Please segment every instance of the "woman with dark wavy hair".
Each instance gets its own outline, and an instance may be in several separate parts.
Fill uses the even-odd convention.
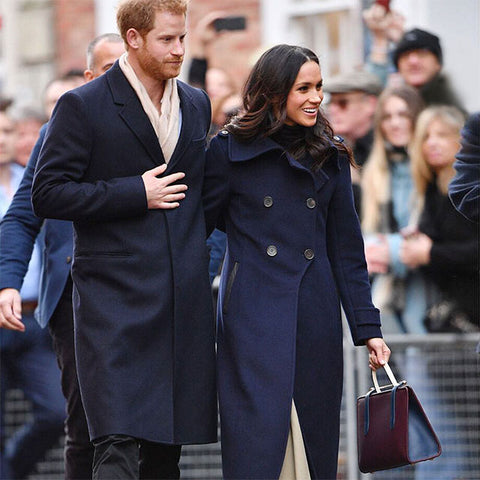
[[[298,46],[278,45],[265,52],[253,68],[244,89],[242,113],[231,121],[212,141],[208,153],[204,188],[206,217],[209,230],[217,225],[226,231],[228,244],[220,285],[218,312],[218,378],[224,479],[332,479],[336,477],[343,375],[341,302],[346,315],[355,345],[368,345],[370,367],[376,369],[388,359],[390,351],[381,337],[379,313],[372,303],[360,229],[353,202],[350,175],[351,154],[333,132],[321,110],[323,81],[317,56],[310,50]]]

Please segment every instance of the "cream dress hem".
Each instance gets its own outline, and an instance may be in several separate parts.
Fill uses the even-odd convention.
[[[279,480],[311,480],[302,434],[298,417],[294,402],[292,399],[291,419],[290,428],[284,461],[280,475]]]

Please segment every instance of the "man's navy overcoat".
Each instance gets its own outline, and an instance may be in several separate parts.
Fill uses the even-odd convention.
[[[360,345],[368,338],[381,336],[378,310],[372,305],[361,234],[353,203],[349,161],[333,147],[333,158],[315,172],[295,160],[270,138],[260,138],[250,143],[241,143],[225,130],[212,140],[208,154],[204,187],[207,225],[219,224],[225,227],[228,243],[219,293],[218,320],[218,379],[224,479],[274,479],[279,477],[284,458],[293,398],[296,406],[313,479],[335,479],[339,434],[339,419],[343,377],[341,299],[355,344]]]
[[[189,188],[179,208],[172,210],[149,210],[141,174],[165,162],[159,142],[137,96],[117,64],[97,79],[64,95],[58,103],[49,125],[35,175],[32,196],[35,212],[40,216],[74,221],[74,259],[73,263],[75,339],[80,387],[92,439],[112,433],[128,435],[157,442],[180,444],[211,442],[216,440],[216,417],[214,327],[208,272],[208,254],[205,242],[205,227],[201,196],[205,159],[204,151],[210,120],[210,105],[205,93],[179,82],[182,122],[179,140],[165,175],[182,170]]]

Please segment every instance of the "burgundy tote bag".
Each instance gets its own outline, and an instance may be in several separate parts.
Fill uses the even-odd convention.
[[[406,381],[398,382],[387,363],[384,368],[392,384],[380,387],[377,380],[376,373],[372,370],[372,375],[374,386],[364,395],[357,398],[357,443],[359,468],[361,472],[366,473],[394,468],[437,458],[441,453],[441,445],[418,399],[413,390]]]

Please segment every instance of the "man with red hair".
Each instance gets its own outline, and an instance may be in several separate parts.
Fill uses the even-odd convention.
[[[75,342],[79,382],[91,439],[94,444],[93,479],[128,478],[179,478],[178,463],[182,444],[216,442],[216,409],[214,327],[203,210],[201,201],[206,139],[211,117],[209,100],[205,93],[176,80],[185,54],[186,0],[124,0],[117,11],[117,23],[127,51],[105,74],[61,98],[52,117],[40,155],[33,184],[32,197],[35,212],[40,216],[74,221],[74,256],[72,269]]]

